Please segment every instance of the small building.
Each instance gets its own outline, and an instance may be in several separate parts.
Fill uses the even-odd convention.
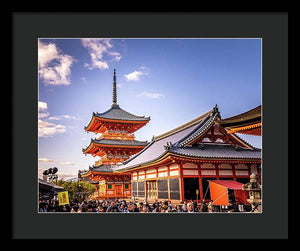
[[[59,192],[62,192],[66,190],[64,188],[48,182],[43,180],[44,179],[38,179],[39,187],[39,200],[50,200],[55,199]]]

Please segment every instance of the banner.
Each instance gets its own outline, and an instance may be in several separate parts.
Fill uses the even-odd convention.
[[[59,205],[64,205],[69,204],[69,200],[68,191],[63,191],[65,192],[59,192],[58,195]]]

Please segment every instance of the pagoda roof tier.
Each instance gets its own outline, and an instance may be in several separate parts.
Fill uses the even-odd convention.
[[[100,165],[98,166],[92,166],[90,169],[91,171],[96,172],[104,172],[111,173],[113,172],[111,168],[113,167],[110,165]]]
[[[150,119],[150,117],[141,116],[137,116],[130,113],[120,108],[120,106],[116,104],[113,104],[109,110],[105,112],[101,113],[96,113],[92,114],[99,118],[115,120],[130,121],[139,121],[143,122],[151,120]]]
[[[150,121],[150,117],[141,116],[137,116],[130,113],[120,108],[118,104],[113,104],[111,108],[107,111],[103,113],[94,113],[90,122],[84,129],[87,131],[95,132],[96,133],[100,132],[104,132],[107,125],[113,125],[113,124],[122,126],[126,124],[128,132],[132,133],[139,129]]]
[[[92,174],[99,173],[111,173],[113,172],[111,168],[113,166],[109,165],[101,165],[97,166],[93,165],[92,167],[90,166],[89,165],[89,170],[85,171],[86,172],[81,172],[81,177],[88,177],[92,175]]]
[[[128,174],[118,173],[113,173],[112,166],[108,165],[101,165],[97,166],[90,166],[88,171],[82,175],[82,177],[87,178],[91,181],[98,181],[103,178],[104,178],[107,180],[108,177],[113,177],[111,178],[118,176],[127,177],[130,181],[130,176],[126,175]],[[110,180],[109,178],[108,180]]]
[[[95,150],[94,147],[99,148],[135,148],[133,149],[139,148],[143,148],[147,146],[148,144],[148,142],[147,141],[127,140],[118,140],[106,139],[102,138],[104,139],[91,139],[91,141],[88,147],[81,150],[85,153],[92,153],[93,150]]]
[[[106,139],[102,138],[104,139],[92,139],[92,142],[99,145],[104,145],[121,146],[140,146],[145,147],[148,143],[147,141],[129,140],[122,140],[110,139]]]

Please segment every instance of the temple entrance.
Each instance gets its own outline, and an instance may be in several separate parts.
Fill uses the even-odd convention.
[[[152,199],[158,198],[157,197],[157,182],[155,181],[147,181],[147,198]]]
[[[202,183],[203,195],[203,199],[206,200],[210,200],[211,198],[210,193],[209,180],[216,180],[216,178],[202,178]]]
[[[241,183],[245,184],[249,182],[250,182],[250,178],[237,178],[236,181]]]
[[[187,200],[193,200],[200,199],[199,194],[197,196],[196,191],[197,190],[199,190],[199,178],[184,178],[184,198]]]

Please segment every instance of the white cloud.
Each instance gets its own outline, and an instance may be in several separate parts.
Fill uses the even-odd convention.
[[[110,50],[114,47],[113,46],[110,39],[88,38],[90,39],[81,39],[82,46],[88,49],[91,58],[91,62],[90,64],[86,63],[83,65],[89,69],[99,68],[101,70],[109,69],[108,60],[114,61],[118,61],[122,58],[119,52],[114,51]]]
[[[41,119],[58,120],[60,120],[62,118],[74,118],[75,120],[75,117],[72,117],[69,115],[56,116],[47,118],[49,115],[49,113],[47,111],[48,106],[46,102],[43,102],[39,101],[38,104],[38,111],[39,109],[38,116],[38,136],[40,137],[44,137],[46,138],[52,136],[57,133],[63,133],[66,131],[66,127],[63,125],[51,123],[44,120]],[[44,112],[39,112],[42,111]]]
[[[61,165],[76,165],[74,163],[70,162],[60,162]]]
[[[53,85],[68,85],[72,82],[70,80],[71,70],[71,66],[75,60],[72,56],[60,54],[58,49],[55,43],[46,44],[39,41],[38,44],[38,49],[39,71],[39,75],[43,80],[46,84]]]
[[[51,120],[59,120],[63,119],[59,116],[52,116],[47,119]]]
[[[38,118],[44,118],[48,116],[49,114],[50,113],[46,112],[47,108],[47,104],[48,103],[39,101],[38,104]],[[42,111],[44,112],[41,112]]]
[[[45,158],[39,158],[39,161],[42,162],[54,162],[56,161]]]
[[[123,76],[125,77],[125,78],[127,82],[130,81],[138,81],[140,80],[140,76],[145,75],[146,73],[142,71],[135,71],[137,70],[133,71],[133,72]]]
[[[38,104],[38,108],[39,112],[41,110],[47,110],[47,103],[39,101]]]
[[[40,118],[38,121],[38,136],[40,137],[44,137],[46,138],[54,135],[55,134],[59,133],[63,133],[66,131],[66,127],[64,125],[58,124],[54,124],[49,122],[43,121]]]
[[[44,67],[53,60],[57,58],[59,54],[59,53],[55,44],[53,43],[45,44],[39,41],[38,42],[38,61],[39,67],[43,68]]]
[[[58,116],[52,116],[47,119],[51,120],[55,120],[68,119],[76,119],[76,117],[75,116],[65,115],[62,115]]]
[[[40,113],[39,111],[38,116],[38,118],[44,118],[49,116],[49,113],[48,112]]]
[[[109,52],[108,50],[107,54],[108,52],[108,56],[109,54],[112,58],[112,60],[118,61],[122,58],[119,52]]]
[[[142,93],[135,95],[138,97],[144,97],[153,99],[157,99],[163,97],[164,97],[164,95],[160,93],[156,93],[142,92]]]

